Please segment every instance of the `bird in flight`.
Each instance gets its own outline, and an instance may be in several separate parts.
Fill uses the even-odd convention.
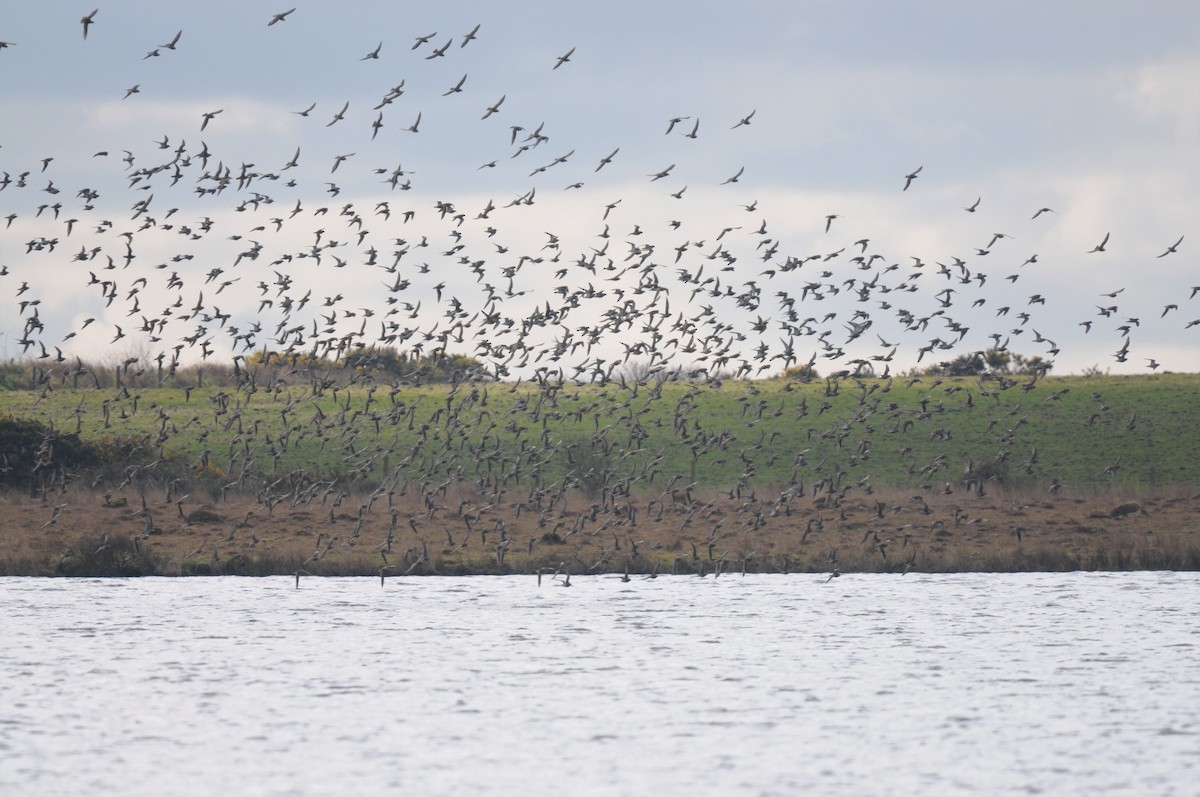
[[[651,178],[651,182],[664,178],[675,168],[675,164],[671,164],[671,165],[656,173],[649,175]]]
[[[168,43],[160,45],[158,46],[165,49],[174,50],[176,49],[176,45],[180,39],[182,32],[180,29],[174,36],[172,40]]]
[[[1107,232],[1102,241],[1096,246],[1092,249],[1086,253],[1105,252],[1106,250],[1105,248],[1111,234]]]
[[[268,26],[272,26],[279,22],[286,21],[284,20],[297,9],[293,8],[287,11],[275,14],[267,24]]]
[[[1178,247],[1184,238],[1182,235],[1175,243],[1168,247],[1168,249],[1161,254],[1156,257],[1161,258],[1169,254],[1176,252]]]
[[[571,56],[575,51],[576,47],[572,47],[568,52],[558,57],[556,62],[552,70],[555,70],[565,63],[569,62]]]
[[[686,116],[682,117],[674,117],[669,120],[669,125],[666,134],[669,135],[677,124],[685,120],[690,118],[690,116]]]
[[[963,209],[971,213],[975,213],[978,207],[981,202],[981,197],[978,197],[976,201],[971,205]]]
[[[741,126],[747,126],[751,124],[751,118],[756,114],[756,109],[751,111],[748,115],[740,119],[731,129],[735,129]]]
[[[85,41],[87,39],[90,25],[94,24],[96,15],[99,9],[95,9],[90,13],[82,18],[80,19],[83,29],[83,37]]]
[[[1056,212],[1052,209],[1047,207],[1043,207],[1036,212],[1032,217],[1033,220],[1037,218],[1044,213],[1049,212]]]
[[[506,95],[502,95],[502,97],[495,103],[487,108],[484,115],[480,118],[485,119],[498,112],[500,107],[506,98]]]
[[[203,115],[203,119],[201,127],[201,132],[206,128],[208,123],[217,115],[221,113],[224,109],[220,109],[210,112],[205,112]]]
[[[371,59],[378,60],[382,45],[382,40],[373,51],[369,52],[359,60],[367,60]]]
[[[342,109],[334,115],[330,122],[326,126],[328,127],[343,119],[344,115],[347,110],[349,105],[349,101],[346,101]]]
[[[902,190],[905,191],[909,188],[912,182],[916,178],[923,168],[922,165],[912,172],[906,175],[905,182],[904,186]]]
[[[612,160],[619,151],[619,147],[612,151],[609,155],[602,158],[598,166],[596,167],[595,172],[597,172],[606,165],[612,162]]]

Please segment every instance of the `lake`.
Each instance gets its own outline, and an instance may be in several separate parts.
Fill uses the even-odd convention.
[[[1197,795],[1200,788],[1200,573],[1109,573],[923,575],[773,575],[635,578],[574,576],[569,589],[531,577],[358,578],[233,578],[100,580],[0,579],[6,642],[0,650],[0,793],[17,795],[300,795],[389,793],[523,795],[1063,794]]]

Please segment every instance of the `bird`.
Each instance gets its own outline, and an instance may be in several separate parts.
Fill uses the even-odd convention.
[[[724,185],[738,182],[739,177],[743,174],[745,167],[743,166],[732,176],[727,179],[720,184]]]
[[[981,196],[975,200],[973,204],[964,208],[968,212],[975,213],[981,202]]]
[[[923,170],[923,165],[912,172],[906,175],[904,186],[902,190],[905,191],[909,188],[913,180],[917,179],[918,175]]]
[[[468,75],[464,74],[455,85],[448,89],[442,96],[447,96],[453,93],[460,93]]]
[[[565,63],[569,62],[571,57],[575,51],[576,47],[573,47],[564,54],[558,57],[555,64],[552,68],[552,70],[556,70]]]
[[[444,57],[446,52],[452,44],[453,39],[448,39],[447,42],[440,47],[433,50],[429,55],[425,56],[425,60],[431,60],[437,58]]]
[[[203,120],[201,126],[201,131],[205,130],[209,122],[218,114],[222,113],[223,109],[217,109],[219,110],[203,113]]]
[[[1054,213],[1055,211],[1048,207],[1043,207],[1036,211],[1035,214],[1030,218],[1037,219],[1041,215],[1048,212]]]
[[[499,111],[500,107],[506,99],[506,94],[492,105],[487,108],[484,114],[481,118],[486,119]]]
[[[1102,241],[1098,244],[1092,249],[1086,253],[1106,252],[1106,246],[1109,240],[1110,234],[1107,232]]]
[[[613,158],[618,154],[620,148],[618,147],[613,150],[610,154],[602,158],[593,172],[598,172],[606,165],[612,162]]]
[[[164,49],[175,50],[176,46],[180,39],[183,31],[180,29],[168,43],[160,45],[158,46]]]
[[[375,49],[369,52],[359,60],[378,60],[379,56],[382,46],[382,42],[381,40]]]
[[[735,129],[742,126],[747,126],[751,124],[751,120],[756,112],[756,108],[747,115],[743,117],[734,125],[729,129]]]
[[[287,11],[275,14],[266,25],[271,27],[277,23],[285,21],[288,16],[294,12],[297,8],[292,8]]]
[[[672,164],[664,169],[652,174],[648,175],[651,179],[652,182],[665,178],[675,168],[675,164]]]
[[[80,20],[83,31],[83,39],[87,40],[90,26],[95,23],[95,17],[99,9],[95,9]]]
[[[125,94],[122,99],[126,99],[130,96],[140,91],[140,84],[135,84],[135,85],[127,89]]]
[[[329,127],[340,121],[342,121],[350,103],[347,99],[340,111],[337,112],[326,126]]]
[[[1173,244],[1168,247],[1166,251],[1161,254],[1156,257],[1161,258],[1166,256],[1169,254],[1176,253],[1178,247],[1182,242],[1185,236],[1180,236],[1180,238]]]

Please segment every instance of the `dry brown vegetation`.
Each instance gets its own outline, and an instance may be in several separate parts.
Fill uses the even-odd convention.
[[[1013,495],[994,491],[980,498],[966,491],[854,491],[837,501],[785,493],[769,496],[690,492],[684,489],[595,501],[577,489],[546,506],[507,493],[492,505],[481,505],[460,487],[349,494],[331,487],[289,496],[175,495],[165,491],[112,495],[72,486],[43,498],[10,492],[0,497],[0,574],[16,575],[281,574],[303,569],[321,575],[386,573],[392,575],[531,573],[544,568],[580,573],[621,572],[907,572],[1103,570],[1200,568],[1200,495],[1185,488],[1165,488],[1129,496],[1105,492]]]

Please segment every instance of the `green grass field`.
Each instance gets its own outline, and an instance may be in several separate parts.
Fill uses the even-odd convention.
[[[180,456],[216,481],[232,481],[247,472],[265,480],[302,469],[311,477],[372,481],[390,474],[420,482],[462,482],[552,489],[568,474],[592,490],[655,488],[669,483],[742,492],[831,479],[842,485],[864,481],[876,486],[959,485],[969,470],[1013,490],[1049,488],[1055,479],[1071,490],[1200,485],[1200,427],[1191,417],[1200,404],[1200,374],[1161,374],[1142,376],[1015,378],[1004,381],[935,377],[799,382],[772,380],[714,385],[669,382],[659,385],[564,386],[554,389],[504,383],[404,387],[360,385],[316,391],[307,384],[243,390],[226,386],[197,389],[73,389],[68,384],[38,391],[0,390],[0,415],[37,421],[88,441],[136,440],[147,456]]]

